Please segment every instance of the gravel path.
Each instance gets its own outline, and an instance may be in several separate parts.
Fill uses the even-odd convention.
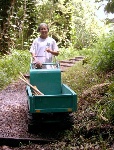
[[[3,137],[26,137],[30,136],[27,131],[27,102],[26,89],[26,85],[21,82],[22,81],[18,81],[14,83],[13,83],[10,85],[0,93],[0,111],[0,136]]]
[[[26,85],[20,80],[17,81],[11,84],[6,88],[0,92],[0,130],[0,137],[4,137],[19,138],[24,138],[41,139],[46,139],[50,138],[49,133],[47,132],[42,134],[41,135],[42,131],[36,134],[31,134],[28,132],[27,115],[28,114],[27,103]],[[37,149],[39,150],[43,150],[41,145],[37,145],[33,144],[32,145],[28,145],[28,148],[23,146],[23,149],[26,150],[33,150]],[[8,146],[3,146],[0,146],[0,150],[18,150],[21,148],[12,148]],[[49,129],[47,131],[51,132],[49,130]],[[46,149],[48,149],[47,147]]]

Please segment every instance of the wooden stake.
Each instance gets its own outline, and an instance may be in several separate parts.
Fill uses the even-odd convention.
[[[19,77],[20,79],[32,88],[35,92],[35,94],[41,95],[45,95],[43,93],[38,90],[36,86],[31,85],[26,79],[20,71],[20,75],[23,77]]]

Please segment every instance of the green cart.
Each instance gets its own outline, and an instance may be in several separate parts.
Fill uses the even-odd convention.
[[[43,122],[54,122],[63,121],[66,115],[76,111],[77,109],[77,94],[71,89],[66,85],[62,83],[61,78],[61,71],[59,67],[59,64],[55,63],[54,63],[43,64],[45,65],[51,65],[55,66],[49,69],[34,69],[31,64],[30,71],[30,84],[37,87],[44,95],[33,95],[33,92],[30,86],[27,86],[28,105],[28,109],[29,115],[28,114],[29,126],[35,124]],[[59,116],[63,116],[62,118]]]

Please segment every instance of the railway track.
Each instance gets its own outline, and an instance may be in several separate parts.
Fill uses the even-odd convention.
[[[70,60],[62,60],[58,63],[60,63],[60,67],[62,72],[65,72],[67,68],[71,67],[78,62],[83,60],[85,58],[82,56],[77,56],[77,57],[69,59]]]
[[[21,143],[22,144],[24,145],[25,143],[27,145],[31,143],[38,144],[47,144],[51,142],[54,142],[54,140],[51,140],[38,138],[34,139],[36,138],[23,138],[25,137],[21,138],[9,137],[0,137],[0,146],[4,146],[2,145],[13,147],[19,147]]]

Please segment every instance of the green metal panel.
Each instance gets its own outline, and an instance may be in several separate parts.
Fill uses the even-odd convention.
[[[29,86],[28,88],[28,92],[29,98],[28,96],[30,103],[30,112],[33,113],[39,112],[39,113],[56,112],[73,112],[77,110],[77,97],[76,93],[72,90],[66,85],[62,84],[61,94],[51,95],[44,95],[32,96],[31,98],[31,90]]]
[[[33,86],[37,86],[37,87],[40,91],[46,95],[55,94],[60,94],[61,92],[61,73],[60,69],[49,69],[51,70],[47,69],[31,69],[30,72],[30,82]]]
[[[42,112],[66,112],[71,111],[71,112],[75,111],[77,109],[75,107],[75,110],[74,110],[73,105],[74,107],[73,102],[73,97],[69,96],[65,96],[61,97],[63,96],[57,96],[55,97],[51,96],[53,97],[48,97],[44,98],[44,97],[38,101],[38,99],[37,99],[34,101],[35,103],[34,102],[35,106],[35,111],[38,110],[40,110]]]

